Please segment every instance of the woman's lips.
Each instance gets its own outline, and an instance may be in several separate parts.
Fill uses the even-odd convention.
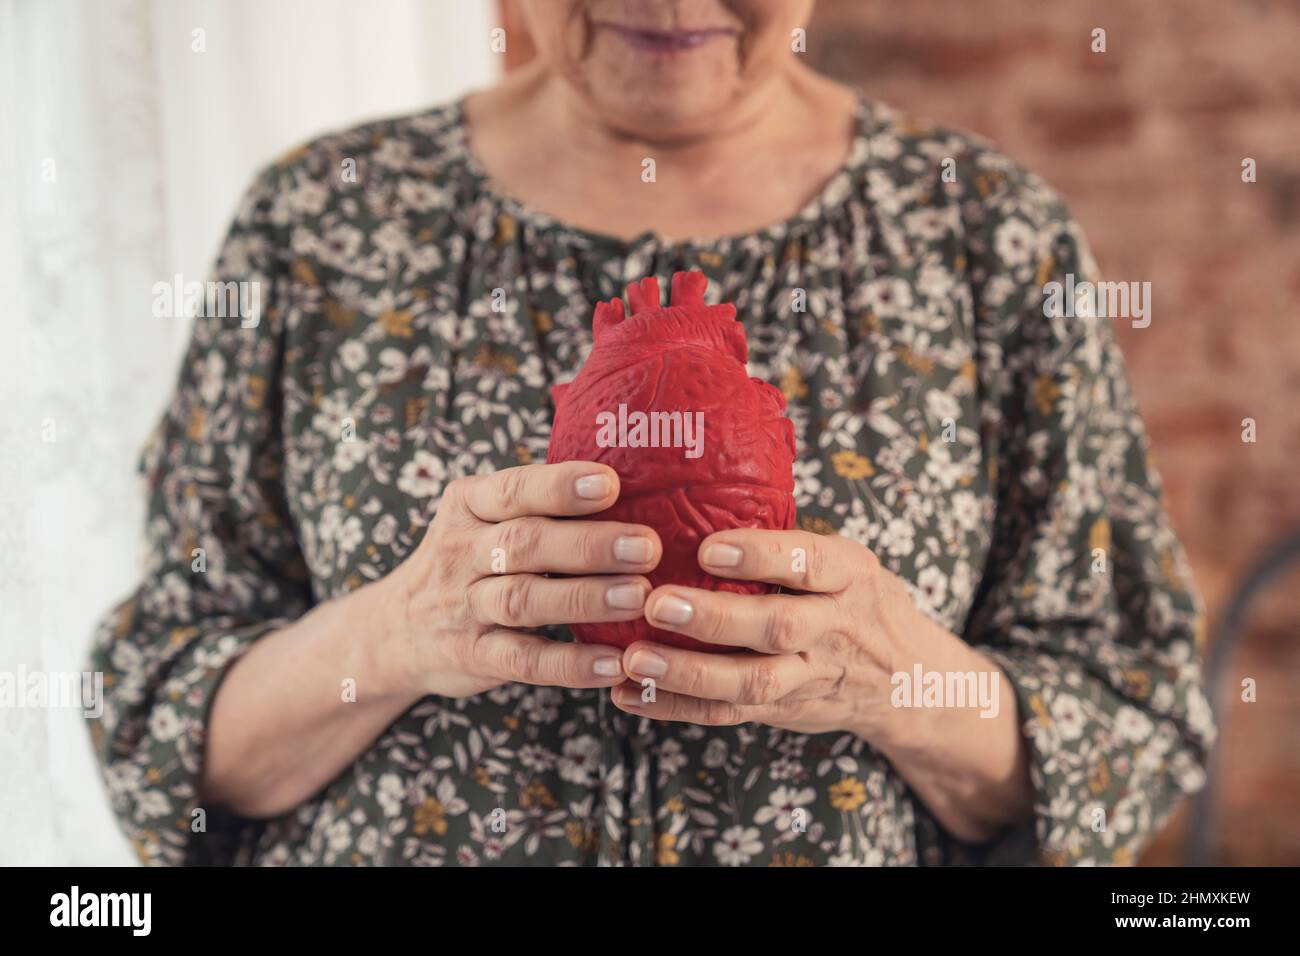
[[[734,36],[737,31],[726,28],[710,28],[690,30],[677,29],[665,31],[630,27],[611,23],[598,22],[594,24],[597,28],[609,30],[620,37],[635,48],[649,52],[660,53],[678,53],[697,49],[711,40],[721,36]]]

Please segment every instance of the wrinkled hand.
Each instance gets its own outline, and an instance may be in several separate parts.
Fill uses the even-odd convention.
[[[651,584],[644,575],[658,565],[663,550],[655,530],[642,525],[576,520],[609,508],[620,494],[617,472],[602,464],[575,461],[558,464],[534,464],[454,481],[445,490],[434,519],[415,552],[382,582],[391,616],[378,654],[400,675],[394,681],[416,693],[460,697],[481,693],[508,681],[575,688],[605,688],[624,679],[618,649],[554,641],[527,630],[549,625],[632,620],[640,616]]]
[[[715,533],[700,544],[700,567],[720,577],[781,584],[783,594],[743,595],[674,586],[659,587],[646,599],[646,618],[655,626],[704,641],[738,648],[735,654],[709,654],[639,641],[624,652],[623,667],[631,679],[611,691],[615,704],[624,711],[657,719],[715,725],[759,722],[808,734],[844,730],[861,733],[886,718],[889,706],[891,651],[922,618],[900,580],[884,568],[868,549],[846,538],[805,532],[742,529]],[[646,678],[653,680],[653,702],[647,700]]]

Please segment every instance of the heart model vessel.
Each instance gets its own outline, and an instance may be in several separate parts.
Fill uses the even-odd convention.
[[[647,577],[655,587],[670,584],[747,594],[775,591],[772,585],[714,577],[701,569],[696,558],[701,540],[717,531],[739,528],[790,529],[795,521],[792,470],[795,453],[793,423],[783,415],[786,402],[780,390],[746,373],[747,339],[733,304],[705,305],[706,276],[696,271],[673,275],[669,306],[661,307],[658,281],[651,276],[627,287],[628,315],[620,298],[597,304],[593,321],[594,346],[573,382],[552,387],[555,413],[547,461],[591,460],[611,466],[620,476],[621,492],[614,506],[587,519],[640,523],[656,530],[664,547],[661,562]],[[640,618],[629,622],[572,625],[579,641],[626,647],[639,639],[680,647],[719,652],[735,650],[659,629]]]

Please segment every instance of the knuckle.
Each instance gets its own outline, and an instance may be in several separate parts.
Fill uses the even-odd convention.
[[[530,683],[537,682],[541,678],[540,657],[540,647],[532,643],[512,644],[505,652],[505,658],[503,662],[505,673],[509,674],[513,680]]]
[[[439,508],[439,514],[443,511],[443,505],[449,505],[459,510],[463,510],[466,502],[468,479],[463,476],[452,480],[445,486]]]
[[[707,676],[705,667],[691,662],[679,670],[678,677],[682,693],[691,697],[701,697],[705,696],[704,690],[707,685]]]
[[[803,644],[800,623],[796,615],[787,605],[777,604],[771,608],[766,618],[763,635],[766,646],[778,653],[794,653],[801,649]]]
[[[503,618],[501,624],[520,624],[525,620],[531,606],[533,590],[533,579],[524,575],[513,575],[504,579],[499,592],[499,609]]]
[[[741,692],[742,702],[752,704],[771,704],[779,699],[779,679],[775,669],[769,662],[761,661],[751,665],[743,681]]]
[[[572,581],[563,586],[559,594],[559,608],[566,620],[573,622],[585,622],[591,614],[594,598],[592,586],[584,582]]]
[[[497,473],[498,477],[496,492],[502,506],[505,510],[512,512],[516,510],[524,500],[526,489],[527,479],[523,468],[510,468]]]
[[[814,545],[809,548],[808,560],[801,577],[801,587],[806,590],[810,590],[820,581],[825,580],[827,575],[828,563],[827,549],[821,545]]]
[[[584,530],[576,533],[574,544],[574,551],[578,556],[583,567],[594,568],[608,564],[609,542],[600,534],[590,530]]]
[[[733,625],[733,613],[724,606],[716,606],[703,615],[703,639],[709,642],[718,643],[725,643],[725,638],[731,630]]]
[[[740,712],[738,707],[731,703],[723,701],[711,700],[704,703],[702,722],[709,725],[718,726],[735,724],[741,722]]]
[[[536,556],[540,548],[543,529],[541,522],[531,519],[516,519],[499,525],[497,546],[504,549],[507,561],[516,567],[529,564]]]
[[[577,685],[580,681],[581,665],[583,659],[572,645],[557,644],[551,647],[549,660],[550,666],[545,669],[552,674],[556,681],[567,686]]]

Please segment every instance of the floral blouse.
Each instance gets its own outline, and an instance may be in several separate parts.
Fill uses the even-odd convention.
[[[174,398],[142,457],[149,493],[149,557],[140,588],[108,617],[95,639],[92,668],[105,673],[106,708],[90,727],[114,809],[142,861],[153,864],[390,865],[929,865],[966,862],[1130,863],[1182,795],[1198,789],[1214,731],[1197,661],[1200,610],[1183,553],[1162,510],[1160,484],[1108,319],[1058,317],[1043,307],[1046,281],[1097,277],[1083,235],[1051,188],[972,136],[919,123],[861,98],[857,135],[847,162],[803,212],[778,226],[715,241],[672,241],[650,232],[628,242],[571,227],[498,191],[468,147],[461,102],[323,137],[266,169],[244,199],[218,259],[215,280],[261,282],[261,321],[199,317]],[[750,342],[750,373],[780,386],[796,429],[798,526],[860,541],[906,582],[921,609],[997,662],[1014,686],[1032,756],[1035,820],[981,847],[951,839],[871,743],[845,732],[809,735],[757,725],[717,728],[652,721],[616,710],[606,692],[510,685],[464,700],[427,697],[394,722],[344,773],[290,814],[260,822],[201,807],[197,790],[209,705],[228,666],[262,636],[388,572],[415,548],[452,479],[545,459],[552,409],[548,386],[574,377],[591,345],[591,309],[637,278],[685,269],[707,273],[710,302],[734,301]]]

